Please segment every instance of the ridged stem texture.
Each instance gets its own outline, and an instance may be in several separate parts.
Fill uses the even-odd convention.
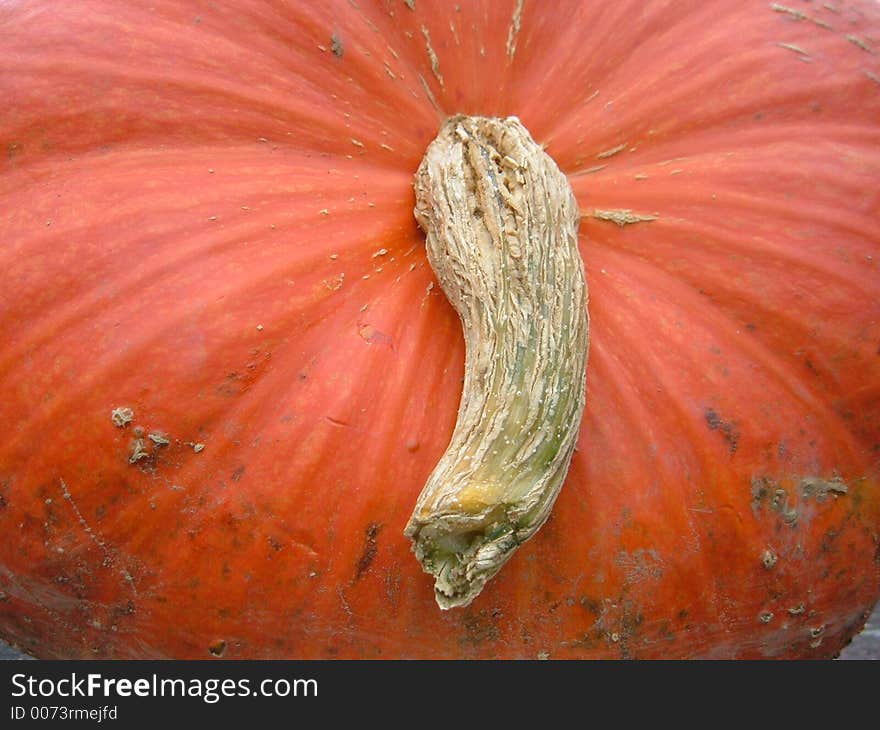
[[[427,481],[405,531],[423,568],[435,577],[435,596],[441,609],[468,605],[513,554],[546,521],[568,471],[585,403],[585,374],[589,344],[586,282],[577,244],[579,209],[566,177],[515,116],[505,119],[457,116],[448,120],[428,149],[415,177],[416,218],[426,234],[428,259],[445,294],[461,318],[466,346],[465,376],[456,425],[449,446]]]

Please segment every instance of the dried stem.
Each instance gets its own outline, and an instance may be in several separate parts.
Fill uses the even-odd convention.
[[[524,541],[531,537],[545,522],[568,471],[585,402],[585,372],[589,343],[586,283],[577,245],[578,207],[565,176],[515,117],[504,119],[459,116],[449,119],[427,151],[415,178],[417,220],[427,235],[427,255],[441,286],[462,320],[466,347],[465,378],[456,426],[450,444],[424,487],[405,532],[414,541],[414,552],[426,571],[435,576],[435,595],[441,609],[468,605]]]

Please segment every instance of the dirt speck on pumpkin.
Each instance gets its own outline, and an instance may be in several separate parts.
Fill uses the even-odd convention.
[[[147,448],[146,441],[142,438],[136,438],[132,440],[130,447],[129,463],[134,464],[141,460],[149,457],[150,453]]]
[[[220,639],[215,641],[208,647],[209,651],[213,656],[220,657],[224,655],[227,645],[225,640]]]
[[[23,153],[23,145],[19,142],[12,142],[7,145],[6,154],[7,158],[10,162]]]
[[[377,553],[377,539],[383,527],[382,523],[371,523],[366,530],[364,547],[356,565],[355,581],[359,580],[368,569],[374,560]]]
[[[739,435],[735,423],[723,420],[713,408],[707,408],[704,414],[705,420],[710,430],[719,431],[722,435],[727,443],[731,455],[735,454],[738,445]]]
[[[393,347],[393,338],[390,336],[378,330],[370,324],[358,324],[358,334],[364,341],[371,345],[376,344]]]
[[[797,507],[790,504],[790,498],[788,492],[775,480],[767,476],[756,476],[751,479],[751,486],[752,498],[751,503],[753,514],[757,517],[761,512],[765,499],[770,509],[778,514],[786,525],[793,527],[797,526],[798,516]]]
[[[838,477],[827,480],[817,477],[807,477],[800,480],[800,485],[804,500],[814,496],[817,502],[824,502],[831,496],[844,495],[848,493],[848,486]]]
[[[342,58],[344,54],[344,45],[342,40],[338,34],[334,33],[331,37],[331,50],[333,54],[339,58]]]
[[[778,560],[778,556],[771,550],[767,549],[762,554],[761,560],[764,567],[769,570],[773,568],[777,564]]]
[[[793,526],[797,524],[798,516],[797,508],[789,504],[789,496],[786,490],[781,488],[776,490],[771,498],[770,507],[780,515],[786,524]]]
[[[774,613],[770,611],[764,611],[759,614],[759,621],[762,623],[767,624],[771,622],[774,617]]]
[[[500,608],[474,610],[469,607],[462,619],[465,634],[459,639],[460,643],[477,646],[485,642],[494,642],[500,638],[500,620],[504,616]]]
[[[194,452],[196,453],[200,453],[205,448],[205,444],[201,443],[194,443],[192,446]]]
[[[757,515],[760,511],[764,500],[770,493],[778,487],[777,483],[769,477],[763,476],[756,476],[751,478],[751,490],[752,498],[751,503],[753,512]]]

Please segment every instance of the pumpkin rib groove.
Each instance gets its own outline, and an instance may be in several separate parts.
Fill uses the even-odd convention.
[[[748,309],[738,303],[745,299],[749,289],[740,288],[725,273],[697,269],[689,270],[682,265],[664,258],[656,251],[637,250],[633,245],[625,245],[618,237],[598,235],[588,232],[592,237],[591,241],[643,262],[690,286],[693,290],[704,295],[716,306],[722,309],[743,328],[757,320],[785,324],[787,333],[800,332],[799,342],[807,343],[815,334],[815,325],[804,321],[802,317],[784,312],[782,305],[773,306],[762,299],[750,299]],[[843,271],[831,274],[826,264],[811,264],[802,257],[778,263],[779,273],[789,273],[793,270],[814,273],[817,280],[826,277],[839,284],[837,289],[840,296],[833,298],[827,289],[823,289],[821,296],[831,304],[836,299],[841,301],[854,290],[853,277]],[[843,345],[849,340],[846,332],[827,328],[823,334],[825,344]],[[689,264],[700,264],[700,259],[693,255],[688,260]],[[777,292],[785,291],[781,279],[775,279],[778,287]],[[769,273],[763,278],[772,283],[775,277]],[[732,248],[725,238],[716,238]],[[829,311],[833,312],[837,308],[829,304]],[[753,250],[758,253],[762,248],[757,246]],[[774,247],[767,245],[763,250],[768,250]],[[754,279],[755,268],[750,275]],[[866,286],[865,297],[869,296]],[[711,257],[711,249],[706,255]],[[731,236],[731,241],[738,240]],[[773,270],[766,266],[768,272]]]
[[[719,165],[722,174],[733,164],[754,157],[763,165],[776,163],[782,172],[788,171],[779,162],[775,153],[793,151],[791,157],[806,154],[815,157],[818,141],[808,145],[797,140],[807,135],[812,136],[824,126],[821,145],[830,148],[841,147],[851,154],[856,154],[863,165],[871,158],[877,166],[876,146],[880,145],[880,135],[868,124],[842,124],[840,120],[826,121],[807,119],[799,122],[776,123],[768,130],[738,130],[735,138],[725,138],[722,147],[715,148],[720,130],[715,128],[691,130],[688,135],[688,147],[683,147],[679,135],[652,136],[642,144],[637,144],[637,154],[614,155],[602,169],[595,169],[602,160],[595,157],[586,157],[583,162],[565,168],[569,178],[581,184],[594,183],[610,178],[638,173],[649,174],[642,184],[662,174],[666,182],[671,164],[691,170],[705,165],[707,172],[712,171]],[[816,172],[831,177],[822,169]],[[705,151],[695,153],[701,146]]]
[[[235,85],[220,77],[185,79],[179,70],[163,79],[157,77],[155,71],[137,71],[141,76],[135,76],[133,67],[121,65],[114,75],[115,64],[106,64],[101,78],[110,85],[126,88],[130,92],[137,88],[148,98],[159,92],[161,99],[185,95],[194,102],[209,103],[216,109],[213,113],[195,119],[186,117],[186,106],[180,110],[155,104],[151,114],[144,111],[152,107],[145,105],[136,117],[117,121],[117,138],[102,137],[102,145],[119,141],[138,141],[143,145],[154,144],[157,139],[204,143],[278,136],[281,141],[297,131],[297,149],[303,149],[304,138],[308,140],[308,147],[317,151],[323,147],[326,140],[352,137],[343,121],[335,122],[320,110],[319,102],[310,102],[301,91],[290,98],[296,105],[282,106],[276,93]],[[70,108],[53,120],[50,129],[74,129],[105,128],[104,117],[116,114],[108,99],[88,99],[92,104],[79,114]],[[72,79],[85,74],[85,69],[70,68],[70,62],[62,72],[52,67],[52,74],[58,74],[57,84],[63,88],[65,76]],[[83,147],[71,147],[70,137],[58,136],[53,142],[59,153],[81,152]],[[11,127],[10,139],[25,137],[33,124],[25,118],[17,128]],[[251,115],[247,118],[229,111],[246,107]],[[44,77],[50,69],[34,68],[36,78]],[[364,138],[375,148],[384,140]],[[87,67],[90,75],[98,71],[93,64]],[[317,97],[322,91],[319,85],[312,90]],[[171,123],[172,112],[176,112],[178,119]],[[25,108],[27,99],[20,102]]]
[[[769,95],[776,84],[751,81],[748,93],[740,93],[739,107],[722,106],[715,110],[703,108],[714,97],[703,89],[737,87],[734,78],[751,79],[763,64],[763,57],[768,51],[756,49],[749,56],[737,54],[698,73],[691,72],[699,63],[681,65],[680,79],[656,78],[657,90],[630,87],[629,93],[638,95],[634,104],[628,104],[626,98],[613,98],[612,115],[599,115],[600,109],[593,105],[587,108],[586,121],[572,115],[570,124],[594,128],[591,136],[595,141],[596,153],[613,146],[621,140],[627,140],[631,146],[639,141],[661,142],[664,138],[678,138],[683,134],[702,133],[727,131],[738,122],[744,124],[758,114],[771,111],[775,114],[798,112],[806,121],[815,118],[814,103],[862,90],[863,98],[874,99],[876,95],[870,87],[870,81],[853,67],[849,87],[842,88],[839,75],[830,77],[820,85],[812,84],[803,90],[794,91],[786,90],[791,77],[779,76],[783,83],[775,98]],[[667,123],[648,128],[642,123],[640,129],[637,122],[646,119],[667,120],[667,108],[681,108],[689,110],[671,126]],[[847,110],[846,122],[860,116],[868,126],[872,123],[871,109],[877,105],[868,100],[863,108]],[[573,129],[558,128],[553,135],[554,142],[575,135]],[[558,159],[562,168],[570,172],[577,171],[565,155]],[[693,138],[693,148],[699,149],[699,135]],[[595,165],[596,161],[584,162],[584,167]],[[694,104],[693,100],[708,100]],[[599,93],[600,99],[607,95]]]
[[[112,263],[119,255],[118,250],[127,247],[137,252],[143,245],[148,245],[155,263],[149,267],[144,266],[147,259],[141,257],[138,268],[128,270],[126,279],[118,279],[114,285],[116,293],[114,298],[120,302],[130,297],[132,292],[140,292],[145,312],[152,306],[143,293],[158,289],[160,284],[170,277],[181,278],[181,269],[197,267],[202,277],[217,253],[241,251],[241,243],[265,228],[265,224],[257,222],[226,225],[218,231],[203,217],[194,217],[185,222],[190,228],[203,227],[208,231],[206,241],[211,243],[210,248],[205,248],[194,235],[186,235],[186,229],[168,227],[160,237],[155,234],[137,234],[141,237],[130,242],[117,243],[118,249],[107,252],[105,259]],[[46,335],[21,342],[21,346],[31,349],[47,342],[58,332],[70,331],[75,323],[93,315],[98,309],[113,304],[113,299],[108,299],[106,292],[96,288],[77,297],[66,287],[55,295],[65,309],[74,309],[66,315],[55,306],[51,311],[51,324],[41,327]],[[284,268],[272,261],[266,262],[260,279],[251,275],[249,279],[238,283],[237,289],[224,289],[225,297],[258,289],[271,281],[297,275],[322,259],[328,263],[327,280],[332,279],[329,254],[334,251],[344,252],[346,248],[329,239],[324,250],[309,250],[309,259],[299,259]],[[86,241],[94,231],[94,226],[78,228],[54,235],[59,239],[74,237]],[[0,364],[0,370],[5,370],[24,356],[24,351],[13,347]],[[12,272],[28,265],[27,259],[19,256],[11,262]],[[393,226],[386,224],[376,235],[377,239],[389,240],[388,232],[393,231]],[[182,235],[194,245],[184,248],[172,246]],[[353,237],[352,242],[365,253],[369,245]],[[361,279],[348,282],[348,287],[363,285]],[[182,312],[180,318],[190,316],[188,312]],[[284,236],[284,231],[279,228],[279,235]],[[170,257],[165,251],[173,251]],[[224,240],[217,239],[222,233]]]
[[[761,364],[763,368],[786,393],[799,401],[807,411],[821,414],[819,419],[826,434],[831,435],[836,443],[847,443],[850,458],[860,453],[854,435],[844,428],[841,418],[829,407],[824,405],[820,395],[802,385],[798,387],[792,384],[799,382],[796,371],[789,364],[779,360],[773,351],[768,349],[759,341],[737,337],[736,323],[731,321],[721,312],[704,307],[694,306],[691,310],[701,315],[692,315],[696,322],[705,321],[704,329],[708,332],[719,332],[727,342],[736,342],[740,349],[748,354],[749,361]],[[670,277],[659,278],[655,270],[644,271],[644,267],[629,266],[620,268],[624,277],[650,280],[652,286],[644,288],[653,292],[652,296],[657,297],[665,293],[662,284],[673,285],[677,295],[665,297],[667,301],[681,303],[681,308],[689,299],[699,306],[699,295],[677,279]],[[641,316],[648,316],[648,310],[643,307]],[[630,348],[635,349],[634,343],[630,343]],[[662,368],[657,368],[656,372],[662,372]]]
[[[764,236],[745,239],[734,231],[717,222],[698,224],[694,221],[681,218],[662,218],[662,222],[654,226],[654,235],[641,237],[648,243],[659,238],[667,231],[696,241],[698,245],[688,247],[695,254],[704,253],[708,256],[722,244],[725,249],[735,251],[744,259],[763,254],[761,258],[767,268],[771,263],[776,268],[793,268],[816,279],[826,277],[843,289],[850,291],[857,289],[866,298],[870,297],[871,285],[852,281],[853,267],[835,261],[827,253],[821,258],[823,252],[807,259],[803,254],[799,257],[792,254],[772,239]],[[643,245],[640,250],[621,236],[615,231],[603,234],[608,224],[590,223],[586,233],[590,238],[590,243],[599,244],[611,250],[630,255],[666,271],[670,275],[685,276],[677,262],[662,258],[654,251]],[[707,277],[706,285],[712,283],[711,275],[701,270],[698,275]],[[691,277],[695,288],[710,288],[697,286],[699,282]],[[678,223],[690,224],[686,228]],[[700,263],[698,259],[688,263]]]
[[[604,352],[605,348],[603,344],[602,336],[613,338],[616,333],[604,320],[602,307],[597,305],[597,309],[594,312],[594,320],[597,334],[593,344],[593,354],[590,356],[595,358],[593,361],[593,377],[598,377],[601,382],[606,383],[614,382],[613,374],[614,368],[604,368],[608,372],[603,372]],[[638,413],[638,407],[626,407],[618,409],[620,413],[629,418],[632,413]],[[674,407],[684,401],[680,398],[670,397],[670,404],[664,404],[663,408]],[[598,290],[594,301],[599,302],[607,302],[609,298],[600,296],[600,292]],[[750,488],[747,481],[743,486],[743,494],[747,494]],[[716,571],[707,566],[708,575],[715,575]],[[643,388],[649,385],[641,378],[635,378],[636,382],[644,382]],[[581,452],[586,455],[580,458],[590,459],[590,452]],[[588,402],[587,417],[591,417],[591,408]],[[711,457],[704,457],[706,465],[711,463]],[[654,368],[654,372],[668,372],[661,368]],[[595,406],[597,396],[593,390],[594,394],[592,405]],[[701,548],[697,554],[701,555],[705,555],[706,551]],[[696,537],[700,537],[701,532],[696,530]],[[638,359],[639,362],[646,361],[644,357]],[[595,430],[591,428],[588,432],[595,434]],[[626,392],[631,389],[621,388],[620,390]],[[597,445],[593,443],[593,448]],[[755,559],[757,563],[757,555]]]
[[[94,386],[107,379],[118,380],[120,375],[127,372],[137,372],[136,363],[166,338],[168,332],[192,319],[192,315],[187,311],[182,311],[177,320],[165,321],[160,322],[154,333],[147,338],[140,331],[138,335],[139,339],[136,346],[129,346],[132,350],[124,359],[115,353],[109,353],[105,359],[115,362],[115,368],[109,372],[103,368],[100,361],[93,362],[90,373],[80,373],[78,382],[85,392],[90,392]],[[9,442],[10,447],[14,447],[20,442],[26,449],[28,444],[33,444],[44,427],[46,420],[34,421],[27,427],[20,427]],[[327,289],[324,294],[320,309],[313,312],[315,324],[326,319],[326,313],[336,311],[337,307],[332,290]],[[49,421],[61,416],[61,409],[70,407],[70,403],[58,402],[52,407],[47,408],[45,418]],[[353,282],[351,286],[366,288],[366,282]],[[278,277],[273,273],[265,275],[267,281]],[[46,333],[44,342],[49,343],[52,331]],[[254,286],[242,287],[242,291],[253,290]],[[128,389],[124,386],[120,386],[118,391],[123,392]],[[214,408],[229,408],[219,403]],[[52,327],[51,330],[58,331],[59,327]],[[109,423],[109,409],[106,421]],[[354,310],[353,304],[348,310]],[[109,402],[104,406],[110,408]],[[68,322],[66,328],[73,323]]]
[[[612,365],[603,338],[616,341],[615,331],[605,320],[603,306],[591,311],[597,334],[591,343],[591,362],[588,377],[588,390],[591,378],[603,384],[602,394],[593,397],[608,398],[607,391],[612,387],[621,403],[616,403],[615,415],[637,430],[644,432],[649,407],[639,396],[644,392],[647,385],[644,378],[635,376],[628,378],[628,387],[613,386],[623,382],[621,374],[623,368],[620,363]],[[687,461],[688,454],[703,471],[710,458],[700,456],[695,450],[686,446],[696,439],[676,442],[675,458],[678,462]],[[686,510],[688,533],[698,543],[693,553],[697,557],[706,555],[700,530],[695,527],[697,515]],[[698,427],[674,398],[670,398],[663,406],[674,408],[685,416],[683,425],[692,437],[699,437]],[[581,443],[582,451],[574,455],[574,461],[588,462],[595,459],[596,443]],[[703,567],[700,574],[707,581],[711,582],[714,571],[710,559],[706,557],[698,563]],[[597,416],[588,399],[585,417],[587,432],[595,435],[597,429],[589,427],[589,422]],[[720,624],[720,613],[715,593],[709,592],[711,606],[716,624]],[[665,473],[664,462],[652,463],[652,472],[654,476]],[[655,443],[649,438],[634,439],[635,443],[650,444],[653,452]],[[700,569],[691,563],[687,569],[695,572]],[[620,464],[621,479],[625,474],[625,464]],[[690,480],[695,482],[695,476],[689,471]],[[633,387],[634,382],[640,385]]]
[[[710,8],[691,3],[689,8],[668,6],[660,9],[650,23],[636,25],[632,21],[632,9],[623,4],[607,5],[579,20],[563,25],[564,33],[552,36],[552,51],[542,55],[536,51],[528,68],[529,75],[519,81],[524,89],[540,86],[540,79],[552,78],[559,73],[559,64],[566,66],[566,76],[571,79],[570,89],[587,94],[587,103],[594,90],[613,87],[614,77],[628,61],[642,71],[644,63],[636,60],[641,52],[653,55],[653,46],[658,38],[651,30],[664,29],[660,37],[668,36],[673,39],[680,34],[677,42],[670,40],[671,45],[678,51],[688,47],[681,44],[680,37],[691,38],[695,35],[681,20],[686,19],[695,28],[705,28],[707,24],[701,18],[710,12]],[[537,113],[534,120],[523,111],[524,120],[540,142],[556,143],[564,128],[548,129]],[[540,99],[541,105],[550,119],[559,119],[564,116],[561,112],[580,108],[578,99],[568,96],[555,107],[548,106],[547,99]],[[613,139],[594,136],[599,151],[613,147],[620,140],[618,132]],[[514,107],[525,111],[540,101],[538,97],[515,99]],[[584,28],[589,28],[590,54],[583,53],[584,41],[581,35]],[[564,159],[554,156],[563,170],[567,170]],[[596,59],[604,60],[604,68],[595,68]],[[554,68],[541,63],[541,58],[558,65]],[[654,9],[644,8],[640,14],[652,13]],[[569,50],[563,61],[559,60],[560,53]],[[608,46],[614,47],[614,52],[602,52]],[[571,119],[579,119],[579,114],[572,114]],[[689,68],[696,68],[697,64],[688,63]],[[527,4],[526,12],[533,11]],[[622,46],[622,39],[626,39],[627,44]]]
[[[461,0],[454,13],[442,3],[251,0],[236,7],[183,0],[121,5],[110,0],[11,0],[0,4],[0,96],[8,101],[0,125],[0,327],[8,335],[0,348],[0,530],[0,635],[38,657],[211,659],[222,640],[226,658],[803,658],[832,656],[854,634],[878,596],[880,383],[878,287],[880,186],[878,60],[879,5],[871,0],[852,0],[833,13],[819,3],[798,4],[802,20],[758,0],[652,0],[529,2],[514,0]],[[582,212],[579,243],[591,292],[591,363],[577,452],[550,518],[470,607],[442,614],[402,532],[417,495],[452,434],[460,402],[465,351],[457,315],[436,285],[413,214],[412,175],[445,113],[519,117],[569,176]],[[590,213],[624,209],[657,219],[619,227]],[[114,425],[112,409],[132,408],[133,421]]]

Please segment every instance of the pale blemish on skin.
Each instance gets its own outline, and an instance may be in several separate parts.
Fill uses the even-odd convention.
[[[343,286],[345,278],[345,273],[341,271],[338,275],[326,279],[322,282],[327,289],[331,291],[338,291]]]
[[[142,438],[138,437],[132,441],[129,459],[129,463],[134,464],[141,460],[149,457],[150,453],[146,448],[146,441]]]
[[[107,553],[107,546],[95,533],[88,524],[75,502],[71,493],[63,479],[59,479],[62,495],[71,507],[80,525],[84,531],[89,537],[103,552]]]
[[[430,34],[428,28],[423,25],[420,29],[425,40],[426,48],[432,71],[442,89],[444,86],[444,81],[440,69],[439,59],[431,43]]]
[[[418,74],[418,78],[429,101],[441,117],[445,117],[445,114],[433,94],[427,82],[421,74]]]
[[[798,10],[775,3],[771,3],[770,7],[773,11],[787,15],[796,20],[803,20],[807,19],[806,14]]]
[[[506,48],[508,58],[513,61],[516,51],[517,37],[520,31],[525,0],[517,0],[513,13],[507,39]]]
[[[128,407],[117,407],[112,410],[111,415],[111,420],[116,427],[123,428],[134,419],[134,410]]]
[[[776,3],[772,3],[770,7],[773,11],[786,15],[796,21],[807,21],[828,30],[833,30],[832,26],[828,23],[822,20],[812,17],[801,11],[793,8]]]
[[[449,25],[450,31],[452,35],[454,43],[458,47],[460,47],[460,40],[455,27],[454,22],[450,19]]]
[[[148,438],[157,446],[166,446],[170,444],[170,440],[164,435],[157,432],[148,434]]]
[[[582,175],[594,174],[603,170],[607,168],[606,163],[601,165],[597,165],[583,170],[570,175],[570,177],[576,177]]]
[[[854,35],[849,34],[845,36],[847,40],[858,47],[864,51],[874,55],[875,52],[868,43],[864,40]]]
[[[621,152],[627,148],[628,144],[625,142],[599,153],[596,155],[597,159],[606,159],[611,157]]]
[[[631,209],[613,209],[609,210],[593,209],[589,215],[595,219],[612,222],[621,227],[631,224],[658,220],[659,216],[655,215],[634,213]]]
[[[816,502],[824,502],[832,495],[836,497],[840,495],[844,495],[848,493],[848,488],[844,481],[838,477],[826,480],[818,477],[806,477],[801,480],[800,484],[802,493],[805,499],[815,496]]]
[[[115,558],[106,542],[100,538],[96,531],[91,528],[75,501],[71,492],[67,485],[63,479],[59,479],[62,495],[71,508],[81,528],[93,543],[100,549],[104,556],[103,566],[109,566],[114,564]],[[137,588],[133,577],[127,569],[123,567],[117,571],[132,592],[133,595],[137,596]]]
[[[779,42],[775,44],[781,48],[789,50],[806,57],[809,57],[809,53],[802,48],[796,45],[788,43]]]
[[[770,502],[771,508],[778,513],[786,524],[793,527],[797,525],[799,514],[796,506],[791,505],[789,496],[786,490],[781,488],[775,490]]]

